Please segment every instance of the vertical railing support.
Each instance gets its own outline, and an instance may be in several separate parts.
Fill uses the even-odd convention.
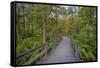
[[[44,58],[45,56],[46,58],[48,51],[48,46],[46,44],[44,47],[45,51],[46,50]]]

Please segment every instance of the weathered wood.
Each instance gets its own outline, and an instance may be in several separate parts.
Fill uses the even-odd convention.
[[[51,53],[48,53],[50,54],[46,57],[42,59],[38,62],[35,64],[44,64],[55,63],[59,63],[72,62],[80,62],[80,58],[79,58],[75,55],[74,44],[73,46],[71,41],[72,41],[70,38],[70,37],[63,36],[61,41],[59,43],[57,47],[53,49]],[[78,52],[77,55],[79,55]]]
[[[22,65],[27,65],[32,63],[37,59],[43,54],[45,55],[41,58],[48,56],[47,55],[49,48],[50,50],[50,45],[49,47],[47,42],[46,44],[40,46],[36,48],[31,49],[20,54],[16,56],[16,61],[18,61],[23,59],[27,57],[33,53],[41,48],[45,49],[37,55],[31,60]],[[59,41],[60,37],[57,38],[49,41],[50,44],[50,42],[57,43]]]
[[[34,49],[34,48],[24,52],[16,56],[16,60],[18,61],[30,55],[35,51],[38,49],[39,49],[44,46],[40,46],[38,47]]]
[[[47,52],[46,48],[45,50],[41,52],[41,53],[37,55],[32,59],[24,64],[22,65],[30,65],[38,58],[42,55],[46,53],[44,52]]]
[[[74,52],[76,53],[74,53],[77,58],[80,59],[81,58],[80,51],[78,47],[78,44],[77,46],[75,42],[71,37],[71,42],[73,46]]]

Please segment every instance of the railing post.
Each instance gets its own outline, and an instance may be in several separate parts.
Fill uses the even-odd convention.
[[[44,49],[46,50],[45,57],[47,56],[48,48],[47,44],[46,46],[45,44]]]
[[[71,41],[74,49],[75,55],[76,57],[80,59],[81,58],[80,51],[78,45],[76,45],[76,44],[72,37],[71,36]]]

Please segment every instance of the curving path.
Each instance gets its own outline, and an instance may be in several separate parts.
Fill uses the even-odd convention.
[[[80,58],[75,56],[75,51],[70,38],[68,37],[63,36],[57,47],[50,52],[52,53],[49,54],[44,58],[40,60],[37,64],[42,64],[55,63],[59,63],[72,62],[79,62],[80,60]],[[78,55],[78,54],[77,53],[77,55]]]

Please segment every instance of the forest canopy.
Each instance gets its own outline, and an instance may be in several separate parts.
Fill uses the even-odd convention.
[[[96,24],[97,26],[96,20],[97,16],[96,15],[96,7],[82,6],[76,6],[58,5],[40,4],[33,4],[21,3],[17,3],[16,6],[16,21],[17,19],[16,28],[16,39],[17,37],[16,44],[16,53],[17,55],[21,53],[30,49],[35,48],[42,45],[43,44],[48,43],[48,41],[52,40],[60,36],[67,36],[72,37],[75,42],[79,48],[81,55],[81,59],[84,61],[92,61],[96,60],[96,30]]]

